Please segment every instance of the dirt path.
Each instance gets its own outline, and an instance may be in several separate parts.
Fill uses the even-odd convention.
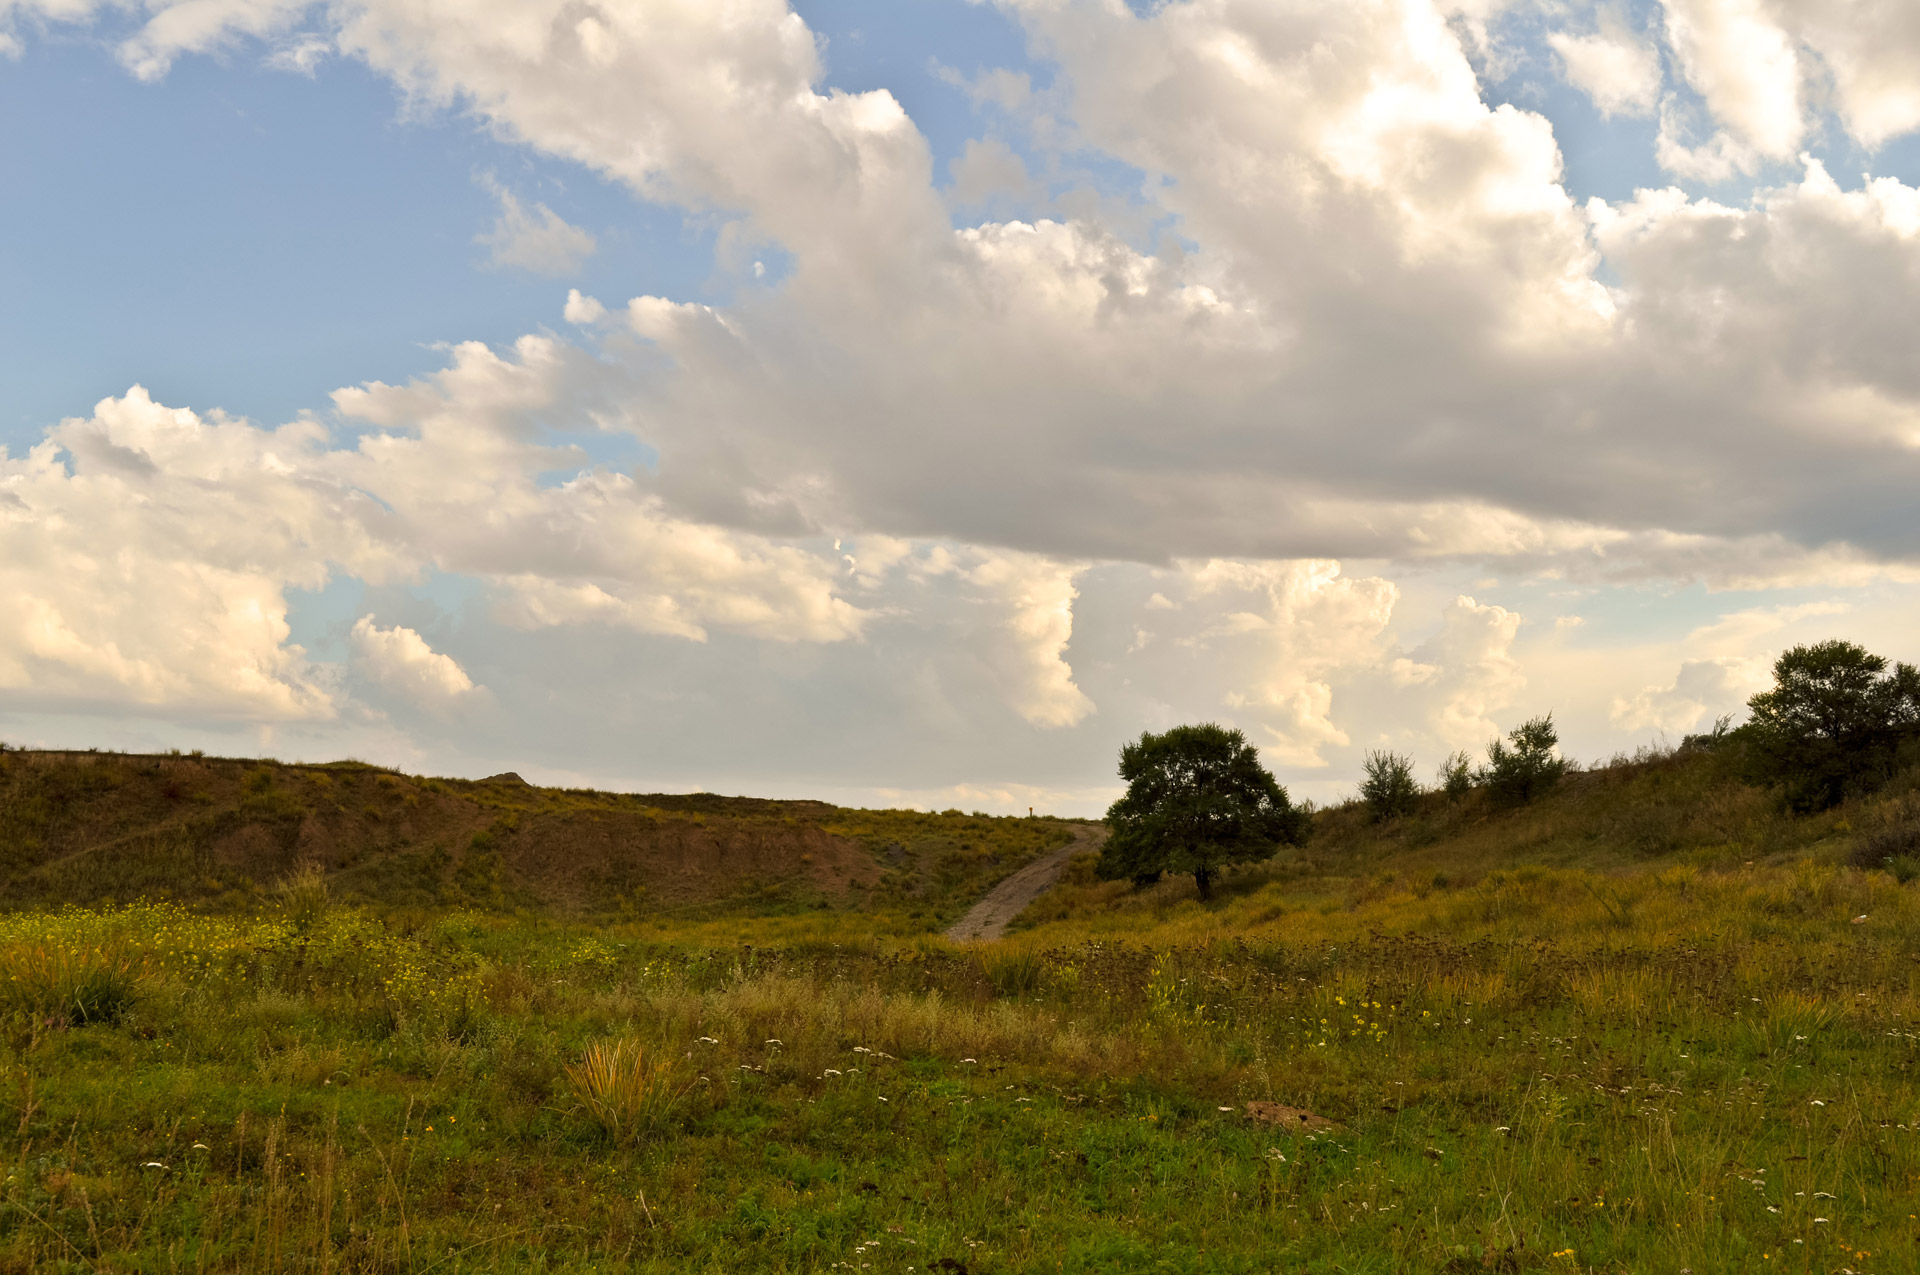
[[[1075,829],[1073,841],[1022,868],[998,884],[976,903],[945,935],[955,941],[992,941],[1002,937],[1008,924],[1036,898],[1054,884],[1067,863],[1074,855],[1095,849],[1106,839],[1106,827],[1080,827]]]

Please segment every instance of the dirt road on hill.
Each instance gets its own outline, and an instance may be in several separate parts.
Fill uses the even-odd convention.
[[[1088,827],[1075,828],[1073,841],[1025,866],[994,887],[945,933],[953,941],[992,941],[1002,937],[1008,924],[1035,899],[1054,884],[1069,860],[1075,855],[1097,849],[1105,841],[1108,831],[1104,826]]]

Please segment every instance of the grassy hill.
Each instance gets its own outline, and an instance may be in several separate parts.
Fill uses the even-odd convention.
[[[1088,860],[1029,909],[1015,938],[971,950],[938,939],[940,921],[1055,834],[1050,824],[693,798],[634,798],[411,779],[362,768],[7,753],[2,793],[6,896],[22,903],[129,897],[146,882],[187,902],[0,912],[1,1270],[877,1272],[1390,1272],[1899,1271],[1920,1268],[1912,1195],[1920,1166],[1920,891],[1886,855],[1920,840],[1920,775],[1819,816],[1795,817],[1698,750],[1580,771],[1532,806],[1427,797],[1411,817],[1374,825],[1358,805],[1319,811],[1307,846],[1224,880],[1207,903],[1182,879],[1141,891],[1092,879]],[[701,854],[766,865],[752,883],[698,867]],[[300,862],[326,868],[272,887]]]
[[[1069,835],[1059,821],[840,809],[820,802],[694,795],[639,795],[537,788],[510,774],[479,782],[415,777],[354,762],[312,765],[174,755],[26,752],[0,752],[0,899],[14,905],[156,898],[234,909],[257,905],[275,883],[304,864],[320,870],[337,899],[390,907],[548,910],[578,915],[629,916],[890,908],[932,925],[951,918],[986,885]]]
[[[1211,907],[1200,904],[1190,878],[1173,878],[1142,892],[1123,882],[1095,882],[1085,861],[1016,924],[1053,944],[1151,934],[1156,944],[1234,939],[1347,940],[1370,933],[1433,933],[1453,939],[1537,936],[1557,941],[1631,932],[1644,941],[1661,915],[1684,927],[1710,923],[1701,912],[1659,907],[1663,896],[1775,891],[1785,880],[1858,866],[1920,872],[1920,862],[1901,860],[1920,847],[1920,771],[1908,771],[1875,795],[1816,815],[1792,815],[1768,791],[1740,782],[1727,758],[1708,752],[1651,751],[1571,774],[1547,797],[1517,808],[1499,806],[1479,789],[1457,803],[1438,793],[1423,794],[1413,815],[1375,824],[1359,801],[1320,811],[1307,846],[1225,878]],[[1768,906],[1737,907],[1726,923],[1753,934],[1788,933]],[[1833,876],[1855,884],[1864,909],[1871,875]]]

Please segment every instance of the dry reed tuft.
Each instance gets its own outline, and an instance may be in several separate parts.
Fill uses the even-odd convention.
[[[990,945],[977,954],[976,963],[989,984],[997,994],[1007,996],[1023,996],[1038,990],[1045,975],[1045,962],[1041,953],[1034,948],[1022,946]]]
[[[144,991],[144,977],[139,958],[114,944],[70,945],[54,941],[25,941],[0,949],[0,1005],[9,1011],[79,1026],[95,1023],[116,1024],[135,1006]]]
[[[597,1042],[586,1049],[580,1063],[566,1067],[566,1075],[575,1096],[614,1142],[624,1146],[657,1129],[666,1121],[690,1088],[690,1082],[680,1082],[671,1063],[649,1055],[638,1041],[628,1037]]]
[[[301,864],[279,882],[276,888],[288,918],[298,932],[304,934],[315,928],[327,912],[329,904],[329,888],[323,870],[312,861]]]

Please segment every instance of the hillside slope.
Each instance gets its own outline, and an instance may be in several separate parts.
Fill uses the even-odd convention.
[[[644,915],[709,909],[891,908],[935,922],[954,916],[994,881],[1068,838],[1071,826],[1051,820],[842,809],[820,802],[691,795],[641,795],[537,788],[511,775],[476,782],[413,777],[355,762],[311,765],[173,755],[8,751],[0,754],[0,903],[19,905],[153,897],[240,907],[304,864],[321,869],[338,897],[386,905],[553,909],[573,913]]]
[[[1551,937],[1585,925],[1618,932],[1635,906],[1696,882],[1746,883],[1756,890],[1780,888],[1804,865],[1839,871],[1834,880],[1908,880],[1920,874],[1920,768],[1906,770],[1878,791],[1817,814],[1794,815],[1775,792],[1743,783],[1732,758],[1704,750],[1646,751],[1640,756],[1570,773],[1556,789],[1524,807],[1503,807],[1478,788],[1461,801],[1427,792],[1410,815],[1375,823],[1359,801],[1317,811],[1308,843],[1223,876],[1209,905],[1198,901],[1192,877],[1171,877],[1148,889],[1094,879],[1092,857],[1076,858],[1057,885],[1016,919],[1013,928],[1050,944],[1124,938],[1164,943],[1313,936],[1339,942],[1375,932],[1441,934],[1457,939],[1530,933]],[[1539,896],[1522,908],[1516,893]]]

